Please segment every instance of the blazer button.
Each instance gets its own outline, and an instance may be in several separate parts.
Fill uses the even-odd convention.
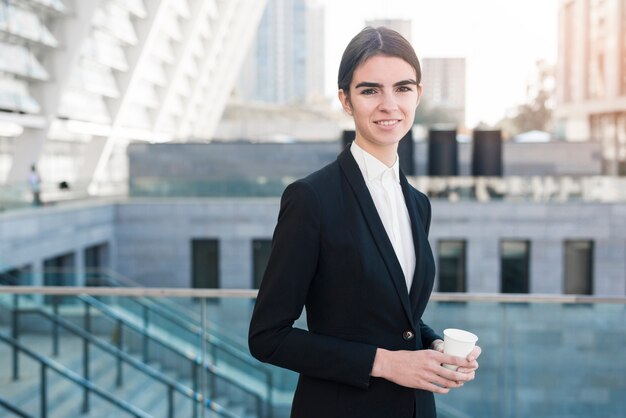
[[[403,339],[407,341],[413,340],[415,335],[414,334],[412,331],[408,330],[403,332]]]

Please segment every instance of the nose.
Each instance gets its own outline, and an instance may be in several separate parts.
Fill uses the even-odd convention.
[[[392,92],[386,92],[381,95],[381,100],[379,104],[379,110],[388,112],[396,110],[398,107],[396,98]]]

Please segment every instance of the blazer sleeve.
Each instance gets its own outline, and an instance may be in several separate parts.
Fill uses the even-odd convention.
[[[313,188],[303,180],[287,186],[282,198],[278,221],[274,234],[270,258],[260,287],[249,330],[249,349],[255,358],[308,376],[340,382],[363,388],[369,387],[371,371],[376,351],[375,346],[315,333],[294,327],[294,323],[300,316],[307,298],[309,287],[316,274],[320,247],[320,236],[321,226],[319,201]]]

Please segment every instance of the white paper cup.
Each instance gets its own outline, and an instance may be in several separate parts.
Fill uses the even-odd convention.
[[[444,332],[444,353],[447,354],[464,359],[471,353],[478,339],[476,335],[470,332],[458,329],[446,329]],[[444,367],[456,371],[458,366],[447,364],[443,364]]]

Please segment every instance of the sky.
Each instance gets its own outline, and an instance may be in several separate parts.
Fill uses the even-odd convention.
[[[412,43],[420,59],[427,57],[466,57],[466,122],[468,127],[473,127],[480,121],[492,124],[501,119],[508,110],[524,102],[526,97],[526,82],[535,67],[536,61],[542,59],[552,63],[556,62],[557,50],[558,0],[318,0],[325,8],[326,30],[325,91],[328,96],[336,97],[337,71],[343,50],[353,36],[363,28],[366,20],[393,18],[412,20]],[[428,80],[423,80],[424,89],[428,89]]]

